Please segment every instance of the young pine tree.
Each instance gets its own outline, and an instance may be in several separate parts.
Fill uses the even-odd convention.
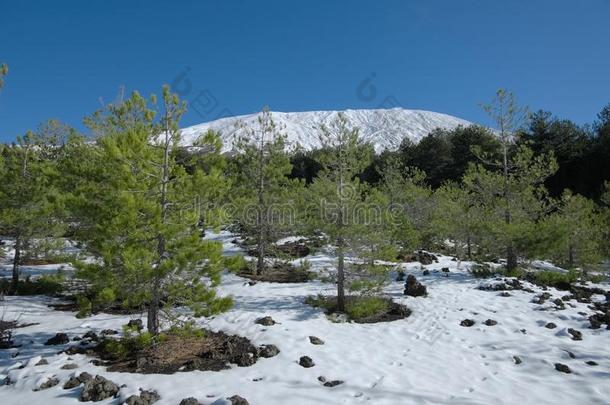
[[[257,256],[256,273],[260,275],[264,272],[266,267],[265,258],[271,243],[278,238],[279,233],[290,224],[290,210],[285,210],[290,199],[290,191],[294,182],[288,178],[292,170],[289,156],[287,152],[286,137],[273,119],[271,112],[266,107],[258,117],[257,124],[253,127],[243,127],[244,134],[234,144],[237,154],[234,159],[236,176],[234,187],[235,200],[238,208],[238,217],[244,228],[246,234],[253,235],[257,248]]]
[[[519,106],[512,92],[500,88],[491,103],[482,107],[496,123],[501,149],[501,160],[497,162],[485,162],[500,169],[501,177],[492,176],[497,183],[493,191],[502,201],[495,204],[502,207],[506,233],[513,228],[512,224],[519,208],[523,208],[522,199],[527,188],[538,184],[538,180],[545,180],[557,170],[557,164],[553,158],[543,154],[541,159],[534,163],[532,153],[522,150],[516,155],[512,152],[516,133],[528,122],[530,115],[528,108]],[[507,235],[504,239],[507,269],[512,270],[517,267],[517,256],[514,244],[514,237]],[[523,170],[537,169],[529,175]],[[489,177],[480,172],[480,179],[487,177],[490,181]],[[480,157],[485,160],[484,156]]]
[[[214,286],[219,282],[222,268],[222,249],[219,243],[202,239],[199,227],[206,201],[202,201],[201,187],[210,176],[217,177],[207,184],[212,187],[217,183],[218,171],[213,169],[204,174],[198,166],[189,171],[176,159],[180,154],[180,139],[179,121],[186,107],[165,85],[160,107],[154,95],[148,101],[135,92],[126,100],[96,113],[86,121],[88,125],[98,136],[97,143],[88,157],[93,161],[90,165],[74,166],[77,171],[82,169],[81,181],[75,185],[75,211],[82,215],[78,222],[82,229],[77,233],[96,260],[90,263],[78,263],[78,274],[91,281],[97,302],[118,301],[130,306],[143,306],[147,308],[147,329],[154,336],[160,332],[161,310],[171,322],[173,306],[182,305],[192,308],[195,316],[208,315],[228,309],[231,304],[231,298],[217,298]],[[208,153],[219,154],[219,147]]]
[[[362,186],[356,176],[370,163],[366,158],[368,154],[362,144],[357,128],[351,128],[345,116],[339,113],[329,126],[322,126],[320,130],[320,141],[324,151],[318,157],[323,168],[310,187],[311,195],[315,200],[316,208],[312,214],[311,219],[317,228],[325,232],[331,239],[336,247],[337,261],[337,311],[345,311],[345,281],[346,277],[345,260],[348,249],[353,248],[350,244],[350,238],[356,236],[355,231],[363,228],[357,222],[355,213],[358,206],[362,201]]]
[[[496,254],[507,253],[507,270],[514,270],[517,265],[517,252],[525,255],[530,252],[537,237],[537,225],[549,211],[551,202],[543,182],[558,168],[554,158],[547,155],[535,156],[531,150],[523,145],[518,147],[516,152],[510,157],[508,170],[490,170],[481,164],[471,165],[463,179],[465,191],[475,196],[480,204],[476,211],[481,216],[474,219],[483,226],[477,227],[477,239],[484,245],[494,250]]]
[[[550,253],[553,259],[569,268],[579,267],[585,270],[590,267],[601,262],[603,233],[602,216],[594,202],[580,195],[573,194],[569,191],[565,191],[559,202],[557,211],[544,220],[542,230],[546,237]]]
[[[60,175],[57,164],[65,142],[74,130],[55,121],[49,121],[40,127],[35,133],[29,131],[24,137],[18,137],[16,143],[0,145],[0,153],[2,164],[2,172],[0,190],[0,234],[14,238],[14,255],[13,259],[11,292],[16,294],[19,281],[20,269],[23,262],[49,249],[55,243],[55,238],[61,235],[64,229],[61,218],[63,198],[58,186]]]

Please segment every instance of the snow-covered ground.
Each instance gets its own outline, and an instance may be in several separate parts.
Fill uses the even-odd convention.
[[[127,385],[120,391],[123,399],[142,388],[156,390],[161,396],[160,404],[178,404],[182,398],[194,396],[203,404],[224,404],[224,399],[237,393],[253,404],[474,404],[610,404],[610,331],[589,329],[588,315],[592,312],[586,304],[570,301],[565,310],[556,311],[552,303],[540,305],[531,302],[535,294],[519,290],[509,292],[511,297],[501,297],[498,292],[478,290],[478,285],[489,281],[474,279],[466,272],[467,262],[458,271],[450,257],[440,256],[438,263],[424,267],[432,272],[424,277],[418,263],[404,265],[406,272],[415,274],[428,288],[428,298],[404,297],[402,282],[393,282],[385,291],[394,299],[407,305],[413,312],[407,319],[375,324],[332,323],[321,312],[302,303],[306,296],[321,293],[334,293],[333,285],[316,281],[304,284],[273,284],[260,282],[250,287],[244,278],[229,274],[222,279],[221,293],[234,295],[235,307],[227,313],[199,322],[210,328],[249,337],[255,344],[276,344],[282,352],[278,356],[260,359],[254,366],[215,372],[187,372],[170,375],[149,375],[107,372],[103,367],[93,366],[87,356],[56,354],[64,346],[44,346],[44,342],[57,332],[66,332],[70,337],[109,328],[118,329],[134,317],[102,314],[83,319],[74,318],[74,313],[54,311],[46,306],[55,299],[44,297],[6,297],[4,319],[19,317],[20,322],[39,324],[16,330],[16,339],[23,347],[0,351],[0,379],[8,375],[14,384],[0,387],[0,404],[76,404],[80,388],[64,391],[61,386],[69,376],[85,371],[102,375],[117,383]],[[227,254],[237,254],[241,250],[232,243],[233,235],[224,232],[208,237],[222,241]],[[332,265],[332,258],[322,253],[307,258],[317,271]],[[41,391],[32,390],[53,374],[61,380],[60,385]],[[255,318],[271,315],[279,324],[266,327],[254,323]],[[316,380],[320,376],[346,382],[330,389]],[[310,356],[316,364],[311,368],[302,368],[297,362],[302,355]],[[567,328],[579,329],[583,335],[582,341],[571,341]],[[555,371],[554,363],[564,363],[572,369],[572,375]],[[476,321],[473,327],[462,327],[459,322],[467,317]],[[311,335],[321,338],[325,345],[312,345],[307,338]],[[69,362],[80,365],[77,370],[61,370],[61,366]],[[549,289],[554,299],[568,293]],[[482,323],[490,317],[498,322],[494,327]],[[41,356],[48,360],[48,365],[35,366]],[[442,266],[451,269],[449,277],[443,277]],[[558,327],[550,330],[543,326],[550,321]],[[522,364],[515,364],[513,356],[521,357]],[[599,366],[588,366],[585,361],[596,361]],[[119,403],[115,398],[101,403]]]

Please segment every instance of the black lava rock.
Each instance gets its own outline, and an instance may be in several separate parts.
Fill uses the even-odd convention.
[[[46,341],[45,345],[60,345],[69,343],[69,337],[64,333],[58,333],[53,337],[51,338]]]
[[[299,365],[300,365],[305,368],[310,368],[314,366],[315,364],[311,358],[307,356],[302,356],[299,360]]]

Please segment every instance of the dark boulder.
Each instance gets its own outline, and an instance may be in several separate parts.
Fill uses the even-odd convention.
[[[258,353],[260,357],[267,358],[273,357],[279,354],[280,352],[279,348],[274,345],[270,344],[268,345],[264,345],[259,348]]]
[[[149,391],[140,389],[140,395],[132,395],[126,399],[125,404],[128,405],[150,405],[160,400],[160,397],[156,391]]]
[[[550,322],[545,325],[545,328],[549,329],[553,329],[557,327],[556,323]]]
[[[249,405],[249,402],[244,398],[238,395],[234,395],[231,397],[227,398],[231,403],[231,405]]]
[[[315,336],[309,336],[309,340],[311,344],[316,345],[323,345],[325,342],[321,339]]]
[[[413,296],[411,297],[426,296],[427,294],[427,288],[417,280],[415,276],[409,273],[405,284],[404,295]]]
[[[85,382],[84,388],[81,392],[79,400],[83,402],[90,401],[97,402],[108,398],[115,397],[119,391],[118,385],[111,381],[97,374],[95,377]]]
[[[571,336],[571,339],[577,341],[583,340],[582,339],[582,334],[581,332],[577,330],[572,328],[568,328],[568,332]]]
[[[567,373],[571,373],[571,369],[566,365],[561,363],[555,363],[555,369],[560,372]]]
[[[314,366],[315,364],[311,358],[307,356],[302,356],[299,360],[299,365],[300,365],[305,368],[310,368]]]
[[[36,391],[43,390],[50,388],[59,384],[59,379],[55,377],[51,377],[44,382],[36,389],[35,388]]]
[[[69,343],[70,340],[66,333],[57,333],[56,335],[51,338],[48,339],[45,343],[45,345],[60,345]]]
[[[465,319],[460,322],[460,326],[466,327],[470,327],[474,325],[475,323],[475,321],[470,319]]]
[[[185,398],[180,401],[179,405],[198,405],[200,404],[198,400],[196,398],[192,397],[187,397],[189,398]]]
[[[271,326],[276,324],[276,323],[271,316],[266,316],[264,317],[259,318],[254,322],[257,324],[265,326]]]
[[[497,325],[498,322],[494,320],[490,319],[488,319],[483,323],[487,326],[493,326]]]
[[[135,330],[140,331],[143,329],[143,321],[140,319],[132,319],[127,323],[127,327]]]

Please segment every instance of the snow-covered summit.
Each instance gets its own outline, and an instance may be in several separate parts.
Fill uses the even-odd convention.
[[[381,151],[385,149],[396,149],[404,138],[409,138],[415,143],[436,128],[452,129],[460,125],[468,126],[472,123],[456,117],[436,112],[398,108],[393,109],[367,109],[347,110],[343,111],[350,124],[360,129],[360,133],[364,140],[372,143],[377,151]],[[340,111],[309,111],[307,112],[272,112],[272,117],[277,124],[284,128],[283,132],[287,135],[289,146],[298,144],[307,150],[319,146],[318,132],[321,125],[330,123]],[[220,132],[223,140],[224,150],[231,150],[236,136],[241,134],[242,129],[238,129],[236,125],[238,121],[247,126],[251,126],[256,124],[258,113],[224,118],[183,129],[184,142],[188,144],[193,142],[198,136],[204,133],[209,129]]]

